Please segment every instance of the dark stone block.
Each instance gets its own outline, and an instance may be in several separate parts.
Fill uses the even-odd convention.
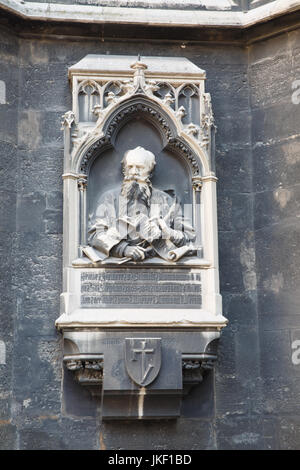
[[[31,232],[35,232],[39,233],[45,231],[44,226],[43,220],[43,216],[46,206],[45,195],[40,192],[35,191],[28,194],[19,194],[18,198],[17,207],[17,231],[22,233]]]
[[[214,449],[214,435],[211,423],[206,420],[185,419],[181,418],[177,420],[163,421],[134,421],[114,422],[112,421],[103,423],[101,433],[102,448],[109,450],[141,450],[145,449],[154,450],[165,450],[169,449],[184,450],[205,450]]]
[[[220,76],[219,70],[225,65],[230,66],[245,65],[249,62],[244,52],[244,48],[237,45],[229,45],[225,48],[217,48],[213,45],[208,43],[204,45],[198,44],[193,46],[191,51],[189,47],[184,53],[188,58],[194,62],[197,66],[206,70],[211,70],[214,66],[214,71],[216,76]],[[211,79],[214,75],[212,70],[210,73]],[[221,82],[221,76],[220,79]]]
[[[286,55],[283,53],[279,56],[274,57],[271,48],[269,57],[258,63],[251,65],[250,70],[251,98],[251,104],[253,108],[265,108],[274,105],[287,104],[291,104],[291,97],[292,83],[294,79],[292,71],[292,64],[291,55]],[[259,82],[262,86],[256,86]]]
[[[1,386],[0,391],[1,395],[6,396],[6,398],[0,398],[0,420],[1,422],[5,421],[9,421],[11,414],[11,400],[10,391],[8,387],[5,391],[5,388]],[[8,375],[6,370],[5,375],[4,375],[1,370],[4,367],[0,365],[0,381]],[[1,441],[0,444],[0,450],[2,450],[1,447]],[[9,373],[9,379],[10,377],[11,373],[10,375]],[[1,423],[0,425],[0,429],[1,429]],[[0,435],[1,435],[1,431],[0,430]]]
[[[57,297],[51,301],[52,294],[49,300],[50,304],[54,304],[49,306],[45,306],[46,300],[41,300],[38,302],[36,302],[34,308],[28,308],[28,312],[24,312],[23,308],[21,311],[22,321],[18,326],[18,330],[25,336],[29,336],[34,334],[33,333],[37,336],[44,336],[56,338],[61,336],[59,336],[55,327],[55,321],[58,316],[59,308]],[[20,302],[20,304],[22,300],[21,296]]]
[[[297,57],[299,61],[300,38],[300,31],[299,29],[295,29],[295,30],[289,32],[288,37],[288,44],[291,50],[292,55],[293,59],[296,57]]]
[[[267,416],[269,417],[264,417],[259,420],[259,425],[262,430],[262,433],[264,437],[265,446],[264,449],[269,450],[277,450],[281,447],[279,443],[280,441],[279,435],[280,437],[280,432],[279,421],[277,417],[271,416]]]
[[[214,396],[212,391],[214,384],[214,371],[208,371],[204,375],[203,381],[199,385],[192,387],[192,388],[187,395],[183,397],[181,408],[181,416],[188,418],[196,418],[213,419],[214,413]]]
[[[9,143],[13,145],[17,142],[17,130],[16,113],[16,109],[9,109],[7,105],[0,105],[0,141]]]
[[[63,230],[63,227],[62,212],[60,211],[48,209],[44,212],[43,216],[45,227],[45,232],[51,234],[62,234]]]
[[[61,129],[61,111],[46,111],[39,109],[28,108],[27,110],[19,111],[18,132],[19,149],[32,150],[38,150],[41,152],[45,147],[53,149],[54,152],[63,145],[63,135]]]
[[[219,248],[220,270],[220,274],[221,292],[241,293],[247,291],[256,290],[255,256],[254,245],[254,237],[252,231],[248,231],[244,233],[226,232],[219,232]]]
[[[18,418],[22,420],[26,419],[30,421],[36,417],[48,415],[59,415],[61,407],[61,344],[51,339],[34,336],[30,337],[18,331],[18,340],[15,345],[16,350],[22,351],[22,355],[14,360],[14,372],[15,376],[14,391],[16,401],[19,403]]]
[[[254,146],[253,151],[253,166],[254,176],[253,180],[254,190],[261,191],[269,189],[278,190],[281,184],[283,188],[298,184],[299,180],[298,176],[300,169],[299,147],[300,139],[298,138],[289,138],[291,139],[269,145],[260,143]]]
[[[272,325],[278,318],[277,324],[283,327],[288,323],[292,322],[295,324],[299,325],[300,305],[299,292],[291,289],[285,291],[284,289],[278,288],[278,292],[274,292],[268,288],[266,289],[263,288],[258,291],[258,314],[264,316],[268,316],[268,318],[263,318],[264,324]],[[271,280],[266,279],[265,283],[268,285],[275,285],[279,282],[281,282],[281,278],[280,274],[271,277]],[[285,318],[280,318],[283,314]]]
[[[217,191],[220,198],[224,191],[239,193],[251,193],[252,189],[252,179],[251,156],[251,152],[249,148],[243,148],[237,149],[229,147],[220,147],[216,149],[216,173],[219,179],[217,185]]]
[[[261,376],[268,378],[279,378],[284,377],[286,378],[299,376],[300,372],[300,367],[295,367],[292,362],[292,352],[290,334],[289,330],[276,330],[277,325],[273,324],[274,331],[260,331],[260,349],[261,353],[260,357],[261,367]]]
[[[20,429],[19,434],[20,450],[67,450],[68,448],[64,442],[64,438],[60,430],[60,425],[56,416],[51,417],[43,416],[39,421],[33,421]]]
[[[266,228],[256,232],[256,250],[257,254],[256,258],[258,274],[259,300],[259,311],[261,315],[267,313],[272,315],[284,313],[288,315],[298,314],[300,310],[299,285],[298,253],[300,245],[299,232],[299,222],[293,219]]]
[[[69,100],[65,100],[70,94],[70,89],[67,77],[67,68],[66,64],[60,63],[49,64],[47,63],[36,63],[32,66],[26,67],[21,69],[21,73],[20,84],[23,88],[22,93],[22,110],[31,109],[53,111],[57,111],[62,114],[66,111]]]
[[[241,231],[243,232],[252,228],[252,195],[246,194],[240,194],[227,192],[223,191],[219,196],[218,201],[218,227],[220,231],[224,231],[236,232]]]
[[[215,111],[215,118],[216,124],[219,130],[216,136],[216,148],[227,149],[227,145],[237,148],[241,148],[251,144],[251,115],[248,109],[244,111],[236,111],[233,116],[231,113],[226,115],[219,115]]]
[[[286,310],[277,311],[273,312],[272,303],[270,306],[270,310],[265,309],[265,314],[260,315],[259,319],[260,329],[265,330],[270,330],[274,329],[275,324],[277,330],[281,329],[298,330],[299,328],[299,323],[300,317],[299,313],[291,314]],[[299,337],[300,340],[300,334]]]
[[[224,377],[228,376],[230,377],[236,374],[236,351],[235,332],[231,327],[230,323],[222,332],[218,348],[218,357],[216,366],[215,370],[218,377]]]
[[[54,330],[54,322],[57,317],[59,310],[59,300],[57,297],[57,292],[52,285],[50,290],[47,291],[47,284],[49,287],[49,281],[43,280],[43,287],[38,290],[34,289],[34,281],[29,285],[22,292],[21,289],[18,293],[19,308],[24,318],[24,327],[28,328],[34,325],[34,320],[39,318],[46,319],[49,324],[42,325],[42,331],[49,333]]]
[[[241,326],[248,327],[250,328],[255,326],[257,321],[256,302],[256,297],[255,293],[248,292],[240,294],[230,295],[227,301],[223,298],[223,313],[225,317],[229,319],[229,326],[233,331],[237,331]]]
[[[52,192],[47,192],[46,197],[46,205],[48,209],[59,211],[62,213],[63,209],[63,196],[62,191],[50,191]]]
[[[243,385],[247,386],[253,397],[254,403],[257,399],[256,394],[257,392],[256,387],[256,383],[260,376],[259,360],[260,354],[260,348],[257,328],[240,327],[235,335],[236,343],[236,354],[237,374]]]
[[[286,416],[278,420],[279,421],[277,426],[278,430],[278,434],[279,444],[278,449],[283,450],[299,450],[300,434],[300,418],[299,413],[297,416],[293,415],[294,416]]]
[[[15,232],[16,228],[15,222],[16,214],[16,193],[11,191],[2,191],[1,189],[0,194],[0,231],[8,233]]]
[[[207,91],[211,93],[212,97],[212,103],[215,115],[222,115],[234,112],[235,111],[247,111],[249,108],[249,96],[247,70],[247,65],[235,64],[222,65],[222,73],[220,76],[220,63],[218,68],[214,65],[208,64],[206,69],[207,77]],[[203,67],[202,63],[199,67]]]
[[[178,393],[164,393],[160,395],[150,394],[145,396],[143,400],[143,419],[160,419],[164,418],[171,419],[177,419],[180,415],[181,395]],[[138,395],[127,394],[125,395],[118,394],[105,396],[104,394],[103,406],[101,414],[103,421],[110,420],[132,419],[139,420],[139,407],[140,403]]]
[[[16,246],[16,251],[22,256],[24,260],[34,260],[41,263],[45,262],[47,257],[52,259],[53,264],[60,262],[62,253],[62,237],[57,235],[48,235],[34,231],[31,232],[25,233],[22,232],[17,235]],[[46,261],[51,263],[51,259]]]
[[[287,218],[296,218],[300,210],[300,187],[297,184],[293,187],[289,186],[288,188],[280,187],[272,191],[266,191],[255,194],[254,199],[254,226],[256,230],[258,230],[268,225],[280,222],[281,224]]]
[[[216,401],[216,416],[221,419],[227,416],[244,416],[248,415],[251,409],[251,403],[253,392],[249,389],[247,384],[243,384],[235,375],[222,377],[217,370],[216,377],[215,391]]]
[[[252,114],[252,139],[253,143],[257,142],[262,143],[269,143],[280,142],[280,139],[285,138],[287,134],[287,129],[289,129],[288,134],[298,136],[298,124],[300,117],[300,106],[293,104],[290,98],[289,102],[274,104],[265,108],[261,108],[253,109]],[[283,121],[282,116],[286,116]]]
[[[6,314],[13,312],[11,308],[7,306],[13,301],[13,294],[11,290],[11,285],[13,268],[12,263],[13,250],[13,246],[11,234],[7,232],[0,232],[0,247],[1,269],[2,269],[0,281],[0,310],[8,308]]]
[[[281,378],[276,375],[275,377],[264,378],[262,382],[263,400],[262,405],[263,405],[262,409],[265,414],[276,416],[300,416],[300,378],[291,376],[288,378]]]
[[[18,65],[18,57],[19,49],[18,38],[13,34],[11,34],[6,30],[4,34],[0,30],[0,39],[1,37],[0,45],[0,57],[1,63],[6,64],[6,63],[11,66]]]
[[[61,176],[63,172],[63,149],[52,149],[45,146],[44,149],[32,151],[19,151],[20,171],[22,177],[19,183],[20,187],[19,191],[22,192],[27,193],[31,192],[33,188],[37,191],[46,193],[46,201],[52,205],[53,195],[62,191],[62,180]]]
[[[279,35],[266,40],[258,42],[249,46],[249,61],[251,65],[260,63],[264,64],[265,60],[270,66],[271,61],[280,58],[286,58],[289,52],[289,43],[287,35]],[[260,82],[261,77],[259,77]],[[256,86],[258,83],[256,81]]]
[[[217,450],[264,450],[266,445],[265,441],[265,437],[263,433],[263,429],[257,420],[246,417],[232,417],[224,419],[217,420]]]
[[[17,449],[17,428],[8,421],[6,421],[3,423],[0,422],[0,450],[13,450]]]
[[[11,191],[13,187],[15,187],[16,183],[17,167],[17,148],[16,144],[12,144],[4,141],[0,141],[0,169],[1,187],[2,191]]]
[[[89,418],[85,419],[71,418],[61,417],[61,430],[66,448],[70,450],[105,450],[105,446],[103,449],[101,446],[102,442],[101,427],[101,418],[93,419]]]
[[[6,421],[10,420],[11,416],[12,388],[12,371],[13,349],[13,342],[12,335],[5,328],[1,331],[0,340],[5,343],[5,347],[6,359],[5,364],[0,364],[0,425]]]
[[[87,417],[96,417],[98,412],[99,404],[100,406],[99,400],[93,398],[89,390],[86,389],[80,384],[75,381],[73,372],[64,367],[63,372],[63,381],[62,404],[62,415],[65,416],[76,417],[80,418]]]

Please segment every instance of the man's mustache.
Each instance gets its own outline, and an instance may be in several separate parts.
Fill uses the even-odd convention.
[[[150,180],[148,176],[144,176],[144,177],[138,175],[134,175],[130,176],[129,175],[125,175],[124,178],[124,182],[136,181],[137,182],[145,183],[149,184],[150,182]]]

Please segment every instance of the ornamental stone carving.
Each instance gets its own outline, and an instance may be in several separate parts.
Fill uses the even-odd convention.
[[[214,171],[213,139],[215,128],[210,96],[205,90],[205,72],[184,58],[101,56],[89,55],[69,69],[74,107],[63,116],[64,142],[64,251],[63,292],[61,296],[61,314],[55,324],[64,335],[64,361],[67,371],[96,397],[101,397],[103,419],[158,417],[175,417],[179,415],[181,398],[192,386],[199,385],[217,358],[217,341],[227,321],[223,316],[219,286],[216,201],[216,177]]]

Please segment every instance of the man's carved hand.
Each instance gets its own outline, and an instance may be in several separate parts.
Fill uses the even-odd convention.
[[[168,239],[171,241],[176,244],[181,243],[183,242],[184,236],[182,232],[178,230],[174,230],[169,227],[166,223],[164,219],[159,219],[158,222],[161,229],[163,239]]]
[[[136,246],[127,246],[124,252],[125,257],[129,257],[136,261],[140,261],[144,259],[145,259],[145,251],[142,247]]]
[[[156,222],[151,219],[148,219],[145,223],[143,227],[143,233],[142,235],[150,242],[154,240],[159,239],[161,236],[161,231],[159,227]]]

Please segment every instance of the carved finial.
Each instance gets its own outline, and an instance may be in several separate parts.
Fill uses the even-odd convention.
[[[196,135],[198,133],[199,127],[194,124],[195,123],[190,123],[186,128],[186,133],[189,135]]]
[[[168,92],[165,96],[163,100],[163,103],[167,105],[168,106],[170,106],[175,100],[172,96],[170,92]]]
[[[178,110],[176,112],[176,116],[180,119],[186,115],[186,111],[184,107],[185,106],[180,106]]]
[[[130,68],[134,69],[134,84],[135,88],[139,88],[143,89],[145,84],[145,77],[144,72],[148,67],[145,63],[141,62],[140,57],[140,55],[138,55],[138,60],[132,64],[131,64]]]
[[[140,57],[140,55],[138,55],[138,60],[132,64],[131,63],[130,68],[134,69],[135,70],[144,70],[148,68],[148,67],[145,63],[141,62]]]

